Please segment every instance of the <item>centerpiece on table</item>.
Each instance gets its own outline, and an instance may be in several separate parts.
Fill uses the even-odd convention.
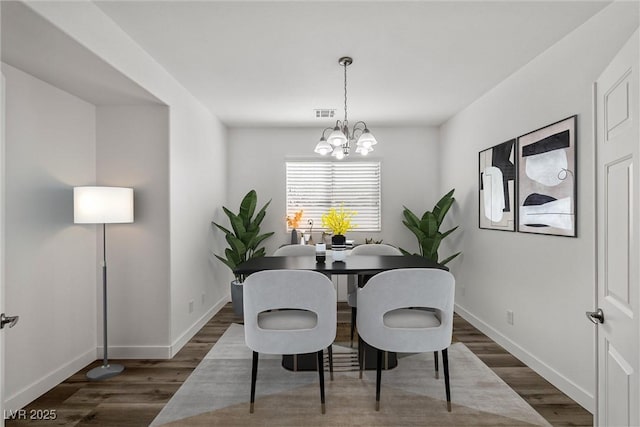
[[[303,214],[303,210],[298,210],[292,217],[288,216],[286,218],[287,224],[291,229],[291,244],[298,244],[298,236],[297,229]]]
[[[322,215],[322,226],[332,231],[333,234],[332,239],[332,248],[341,246],[346,247],[346,240],[345,233],[357,226],[351,222],[353,217],[358,212],[345,210],[342,204],[339,209],[332,208],[326,213]]]

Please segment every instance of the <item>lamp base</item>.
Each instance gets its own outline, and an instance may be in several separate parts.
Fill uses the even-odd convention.
[[[86,376],[89,380],[93,380],[97,381],[107,379],[115,376],[120,374],[124,370],[124,366],[119,364],[112,364],[104,366],[105,365],[94,368],[87,372]]]

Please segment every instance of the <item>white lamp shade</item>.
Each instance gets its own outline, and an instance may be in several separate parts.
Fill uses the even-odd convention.
[[[335,157],[337,158],[335,159],[342,160],[345,156],[344,152],[342,148],[342,147],[338,146],[340,147],[335,147],[332,153],[330,154]]]
[[[360,146],[358,146],[355,152],[358,153],[362,155],[366,155],[370,152],[373,151],[373,148],[369,148]]]
[[[369,148],[376,144],[377,144],[377,140],[375,138],[369,131],[364,131],[357,141],[357,145]]]
[[[321,139],[316,146],[316,147],[314,151],[319,154],[324,155],[328,154],[332,152],[333,148],[329,143],[327,143],[325,139]]]
[[[335,128],[331,133],[327,139],[327,142],[331,145],[335,147],[338,147],[345,144],[347,142],[347,138],[343,132],[338,128]]]
[[[130,223],[134,221],[133,206],[133,189],[122,187],[84,186],[74,188],[74,223],[82,224],[125,223]]]

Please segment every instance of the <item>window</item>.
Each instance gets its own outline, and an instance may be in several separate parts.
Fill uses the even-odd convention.
[[[309,219],[313,219],[315,229],[322,229],[321,216],[332,207],[340,207],[343,203],[345,209],[357,212],[353,219],[357,231],[381,231],[381,207],[380,162],[328,162],[308,161],[306,162],[286,162],[286,208],[287,216],[293,216],[298,210],[304,210],[302,228],[308,228],[306,223]]]

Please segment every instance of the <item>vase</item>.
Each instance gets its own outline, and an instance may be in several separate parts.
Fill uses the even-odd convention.
[[[346,246],[346,237],[343,235],[337,234],[339,235],[333,235],[331,239],[332,243],[332,246]]]
[[[346,237],[343,235],[333,235],[332,238],[332,257],[334,261],[341,262],[345,260],[346,256]]]
[[[298,244],[298,236],[297,231],[296,229],[292,229],[291,232],[291,244]]]

